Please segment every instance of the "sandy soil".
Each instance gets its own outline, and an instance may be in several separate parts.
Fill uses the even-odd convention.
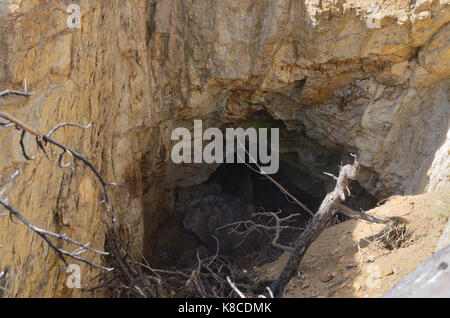
[[[391,238],[389,242],[399,243],[394,247],[387,248],[380,239],[373,239],[385,229],[387,225],[372,224],[362,221],[350,220],[328,228],[313,244],[307,252],[299,268],[300,276],[292,279],[285,292],[285,297],[380,297],[395,284],[429,257],[435,250],[441,234],[448,220],[450,212],[450,190],[420,195],[390,198],[385,204],[368,212],[369,214],[398,220],[400,224],[397,229],[402,230],[402,239]],[[285,253],[276,261],[255,269],[262,277],[273,278],[280,273],[289,255]]]

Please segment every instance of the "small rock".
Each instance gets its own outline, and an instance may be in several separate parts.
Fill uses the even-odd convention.
[[[353,284],[353,288],[355,292],[359,292],[361,288],[361,286],[359,282],[354,282]]]
[[[324,282],[329,282],[334,276],[328,271],[324,271],[320,276],[319,278],[322,282],[326,283]]]

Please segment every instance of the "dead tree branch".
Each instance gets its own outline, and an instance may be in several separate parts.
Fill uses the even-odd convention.
[[[106,186],[115,186],[115,183],[105,182],[98,171],[88,160],[78,153],[63,144],[56,141],[52,139],[47,135],[43,135],[39,138],[38,136],[38,144],[41,139],[46,143],[49,143],[61,149],[61,152],[58,159],[58,165],[61,167],[66,167],[69,165],[63,165],[62,160],[63,156],[67,153],[72,155],[74,157],[79,160],[92,171],[97,178],[101,185],[103,190],[104,196],[104,200],[101,202],[106,204],[108,210],[111,211],[111,206],[109,197]],[[115,223],[115,217],[113,213],[112,215],[113,219],[113,223]],[[66,126],[71,124],[63,124]],[[81,125],[78,127],[82,127]]]
[[[26,77],[24,80],[24,91],[11,90],[9,89],[5,90],[0,92],[0,97],[6,96],[9,95],[15,95],[26,96],[30,96],[34,94],[34,92],[28,92],[27,81]]]
[[[245,158],[240,158],[243,163],[253,171],[265,177],[280,189],[280,191],[292,200],[309,214],[314,217],[314,214],[306,205],[301,202],[294,196],[284,187],[282,185],[269,175],[265,173],[263,173],[263,170],[256,160],[252,157],[245,147],[238,139],[237,141],[238,143],[249,157],[251,160],[253,164],[255,164],[258,169],[259,170],[257,170],[252,167],[244,160],[243,159]]]
[[[374,223],[386,223],[389,221],[382,218],[375,216],[371,216],[361,211],[356,211],[344,205],[339,203],[335,203],[335,207],[338,209],[337,213],[352,219],[363,220]],[[339,178],[334,175],[330,173],[324,172],[322,173],[324,174],[331,177],[335,180],[337,181],[338,179]],[[351,191],[347,188],[347,193]]]
[[[306,205],[301,202],[294,196],[290,193],[279,183],[273,178],[269,175],[267,174],[263,174],[264,176],[277,186],[281,191],[284,194],[294,201],[296,204],[303,208],[306,212],[312,216],[314,216],[314,214]],[[260,169],[260,174],[262,174],[261,172],[262,172],[261,168],[256,164],[259,168]]]
[[[0,184],[0,188],[4,187],[5,185],[9,183],[13,180],[19,175],[19,171],[17,169],[16,172],[9,178],[5,181],[1,183]]]
[[[308,248],[322,232],[330,222],[337,211],[336,203],[340,203],[343,202],[348,194],[348,185],[351,180],[355,180],[359,171],[359,162],[355,159],[354,165],[346,165],[341,168],[335,189],[326,196],[321,205],[306,229],[296,240],[294,250],[291,255],[282,272],[272,285],[272,290],[276,298],[282,296],[287,285],[298,269],[300,263]]]
[[[294,218],[299,216],[299,214],[292,214],[286,217],[282,218],[279,217],[280,211],[276,212],[258,212],[253,215],[254,218],[268,218],[267,222],[263,223],[258,223],[252,220],[247,220],[235,222],[220,227],[216,230],[220,230],[226,228],[231,228],[228,233],[235,233],[239,235],[243,235],[243,237],[236,247],[243,243],[247,236],[254,231],[263,230],[267,235],[271,237],[271,245],[276,248],[280,249],[284,251],[288,251],[292,252],[294,250],[293,247],[283,245],[278,242],[281,232],[288,229],[295,230],[302,230],[302,228],[295,227],[286,225],[282,225],[288,222],[292,222]],[[242,226],[244,226],[243,230],[238,229]],[[271,223],[276,223],[272,226]]]
[[[236,286],[231,280],[230,277],[227,276],[227,281],[233,290],[238,294],[240,298],[247,298]]]
[[[55,251],[67,267],[68,264],[66,258],[70,258],[87,264],[98,269],[109,271],[113,270],[112,268],[98,265],[79,255],[87,252],[92,252],[101,256],[107,256],[109,253],[94,249],[89,247],[90,243],[85,244],[69,238],[64,234],[59,234],[37,227],[30,222],[16,209],[10,204],[6,198],[2,198],[5,189],[1,189],[11,182],[20,174],[17,170],[10,178],[0,184],[0,206],[8,211],[11,222],[18,224],[14,221],[17,220],[42,238],[48,245],[48,247]],[[40,149],[47,155],[45,145],[49,143],[61,149],[61,152],[58,159],[58,167],[68,167],[61,163],[63,155],[69,152],[75,159],[79,160],[93,172],[101,184],[103,189],[106,203],[110,211],[110,203],[106,187],[115,184],[105,182],[95,167],[84,157],[65,145],[54,140],[51,137],[54,132],[63,127],[72,126],[83,129],[88,129],[91,125],[86,126],[70,123],[63,123],[56,126],[47,134],[43,134],[31,126],[24,123],[18,119],[4,112],[0,112],[0,118],[6,119],[6,122],[1,122],[0,127],[9,127],[14,126],[21,131],[20,141],[19,143],[24,157],[28,160],[33,160],[34,158],[27,155],[24,143],[24,138],[27,132],[34,136],[39,149]],[[30,96],[34,93],[28,91],[26,78],[24,81],[24,91],[8,90],[0,92],[0,97],[12,94],[13,95]],[[78,248],[71,252],[57,246],[53,240],[60,241]],[[115,221],[114,212],[112,212],[113,224]]]
[[[381,224],[388,223],[388,220],[375,216],[368,215],[367,213],[360,211],[356,211],[344,205],[339,203],[335,203],[335,207],[337,208],[337,213],[352,219],[363,220],[374,223],[379,223]]]
[[[23,139],[26,132],[34,136],[35,136],[38,147],[46,154],[45,148],[45,144],[49,143],[61,149],[58,159],[58,166],[62,168],[70,166],[70,164],[62,164],[63,157],[66,153],[71,155],[75,158],[79,160],[92,171],[100,183],[102,187],[104,195],[104,200],[101,202],[105,202],[109,211],[111,207],[110,201],[107,190],[107,186],[113,186],[117,184],[104,181],[97,169],[83,156],[67,146],[51,138],[52,134],[57,130],[61,128],[71,126],[83,129],[91,128],[91,125],[84,126],[79,124],[71,123],[62,123],[51,129],[49,133],[45,134],[40,133],[38,130],[24,123],[13,116],[3,112],[0,112],[0,117],[15,125],[18,129],[22,130],[20,143],[24,157],[28,160],[33,160],[26,153],[23,143]],[[113,214],[113,222],[115,222],[115,218]]]
[[[146,297],[158,298],[162,297],[163,280],[160,273],[146,265],[137,261],[131,254],[132,241],[130,237],[130,229],[119,229],[119,225],[117,224],[111,228],[108,226],[105,242],[105,248],[110,254],[103,256],[104,262],[115,269],[112,275],[106,272],[102,273],[100,279],[101,283],[97,286],[88,290],[89,293],[99,289],[113,290],[118,297],[127,297],[148,298]]]
[[[35,226],[28,221],[25,217],[9,204],[7,200],[0,197],[0,205],[4,207],[9,212],[10,220],[14,217],[27,227],[40,236],[49,246],[52,249],[57,253],[66,266],[68,266],[65,256],[72,259],[83,262],[99,269],[110,271],[113,269],[94,264],[85,258],[78,256],[88,251],[93,252],[99,255],[107,255],[108,253],[98,250],[89,247],[90,243],[84,244],[69,238],[64,234],[60,234],[45,230]],[[78,247],[75,251],[69,252],[61,248],[57,247],[51,239],[49,239],[52,237]],[[1,183],[0,188],[11,182],[19,175],[17,170],[9,179]]]

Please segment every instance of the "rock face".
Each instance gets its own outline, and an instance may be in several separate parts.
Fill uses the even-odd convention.
[[[450,126],[445,140],[442,145],[435,154],[432,166],[428,173],[429,178],[429,182],[427,187],[427,191],[430,192],[440,189],[445,189],[450,183],[450,146]]]
[[[386,1],[338,0],[277,0],[273,1],[245,0],[216,1],[194,0],[79,1],[82,15],[80,30],[66,27],[68,1],[26,0],[0,0],[0,89],[20,88],[25,77],[35,94],[29,98],[14,96],[0,99],[0,109],[46,132],[60,122],[92,123],[93,127],[86,131],[67,128],[54,137],[89,157],[107,180],[120,184],[111,193],[113,203],[135,234],[136,245],[150,259],[156,257],[154,247],[164,230],[163,226],[174,213],[174,189],[204,183],[218,166],[205,164],[175,165],[170,159],[172,130],[177,127],[192,127],[194,119],[203,119],[203,126],[223,127],[254,118],[261,112],[282,123],[285,135],[302,136],[331,151],[358,153],[363,167],[359,182],[365,189],[378,198],[400,193],[415,193],[450,186],[448,153],[450,65],[450,4],[448,0],[390,0]],[[2,128],[0,143],[0,173],[3,178],[16,169],[23,171],[21,177],[3,194],[36,225],[64,233],[101,249],[104,241],[104,208],[100,206],[101,192],[93,176],[79,165],[76,170],[55,168],[54,164],[41,155],[32,164],[25,161],[18,146],[19,136],[15,130]],[[78,296],[81,290],[67,289],[65,268],[51,252],[45,262],[45,244],[22,227],[0,217],[0,272],[7,270],[0,283],[13,296]],[[82,281],[88,281],[98,273],[82,266]],[[311,163],[299,145],[299,162],[303,167]],[[32,153],[34,144],[30,137],[25,143]]]

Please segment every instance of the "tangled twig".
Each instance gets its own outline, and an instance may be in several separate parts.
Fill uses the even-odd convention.
[[[106,256],[110,253],[94,249],[89,247],[90,243],[84,244],[68,237],[64,234],[55,233],[38,227],[30,222],[15,208],[10,204],[6,198],[0,197],[0,205],[9,212],[10,219],[13,223],[17,220],[42,238],[47,243],[49,248],[55,251],[66,266],[68,265],[66,257],[85,263],[95,268],[107,271],[113,270],[114,268],[98,265],[79,255],[88,252],[92,252],[101,256]],[[5,122],[0,122],[0,127],[15,127],[21,131],[20,142],[19,142],[23,155],[26,160],[33,160],[36,158],[28,156],[25,148],[24,139],[27,133],[35,136],[38,147],[47,155],[44,147],[47,142],[63,150],[59,156],[58,161],[58,167],[68,167],[61,163],[64,154],[69,153],[79,160],[93,172],[102,185],[108,209],[110,211],[110,204],[106,186],[115,184],[105,182],[95,167],[84,157],[63,144],[58,142],[51,138],[52,134],[59,129],[63,127],[72,126],[84,129],[88,129],[91,125],[86,126],[70,123],[63,123],[56,126],[46,135],[42,134],[36,129],[31,126],[24,123],[18,119],[4,112],[0,112],[0,117],[7,121]],[[24,81],[24,91],[10,90],[10,89],[0,92],[0,97],[11,95],[30,96],[34,93],[28,91],[26,78]],[[69,244],[77,247],[77,249],[71,252],[56,246],[52,239],[65,242]],[[4,187],[15,179],[20,174],[17,170],[10,178],[0,183],[0,188],[4,188],[0,192],[1,197],[5,191]],[[113,221],[115,220],[113,212]]]
[[[263,230],[267,235],[271,237],[271,245],[276,248],[280,249],[284,251],[293,251],[293,247],[286,246],[279,243],[279,240],[281,232],[288,229],[295,230],[302,230],[302,228],[285,225],[281,225],[287,222],[292,222],[294,218],[299,216],[299,214],[290,214],[289,216],[282,218],[279,217],[280,211],[276,212],[259,212],[254,214],[253,217],[258,218],[269,218],[265,223],[258,223],[252,220],[248,220],[240,221],[224,225],[218,228],[217,230],[225,229],[226,228],[231,228],[228,233],[235,233],[243,236],[243,237],[236,247],[240,245],[244,242],[248,235],[254,231]],[[238,229],[242,226],[244,226],[243,230]],[[269,225],[274,221],[275,225]]]
[[[93,263],[85,258],[78,256],[87,251],[93,252],[100,255],[106,255],[109,253],[98,250],[89,247],[90,243],[84,244],[69,238],[64,234],[60,234],[39,228],[32,224],[19,212],[11,205],[9,204],[7,200],[0,197],[0,205],[9,211],[10,218],[13,222],[13,216],[23,224],[41,237],[48,244],[50,248],[54,250],[62,260],[66,266],[69,266],[64,256],[66,256],[75,260],[80,261],[102,270],[110,271],[113,269],[98,265]],[[61,240],[78,247],[74,252],[70,252],[58,247],[52,242],[51,237]],[[0,188],[11,182],[19,175],[17,170],[9,179],[1,183]]]
[[[66,153],[70,154],[75,158],[79,160],[93,172],[100,183],[102,187],[104,195],[104,199],[101,203],[105,202],[109,211],[111,207],[110,201],[106,187],[109,186],[114,186],[117,184],[104,181],[104,180],[96,168],[83,156],[67,146],[51,138],[52,134],[57,130],[64,127],[71,126],[83,129],[91,128],[91,125],[84,126],[79,124],[71,123],[62,123],[51,129],[49,133],[45,134],[40,133],[38,130],[24,123],[12,116],[3,112],[0,112],[0,117],[15,125],[18,129],[22,130],[21,135],[20,143],[23,155],[28,160],[33,160],[26,153],[23,141],[26,132],[35,136],[38,147],[46,154],[45,147],[44,147],[47,142],[61,149],[58,159],[58,166],[62,168],[70,166],[70,164],[62,164],[63,157]],[[115,222],[115,218],[113,214],[113,222]]]

